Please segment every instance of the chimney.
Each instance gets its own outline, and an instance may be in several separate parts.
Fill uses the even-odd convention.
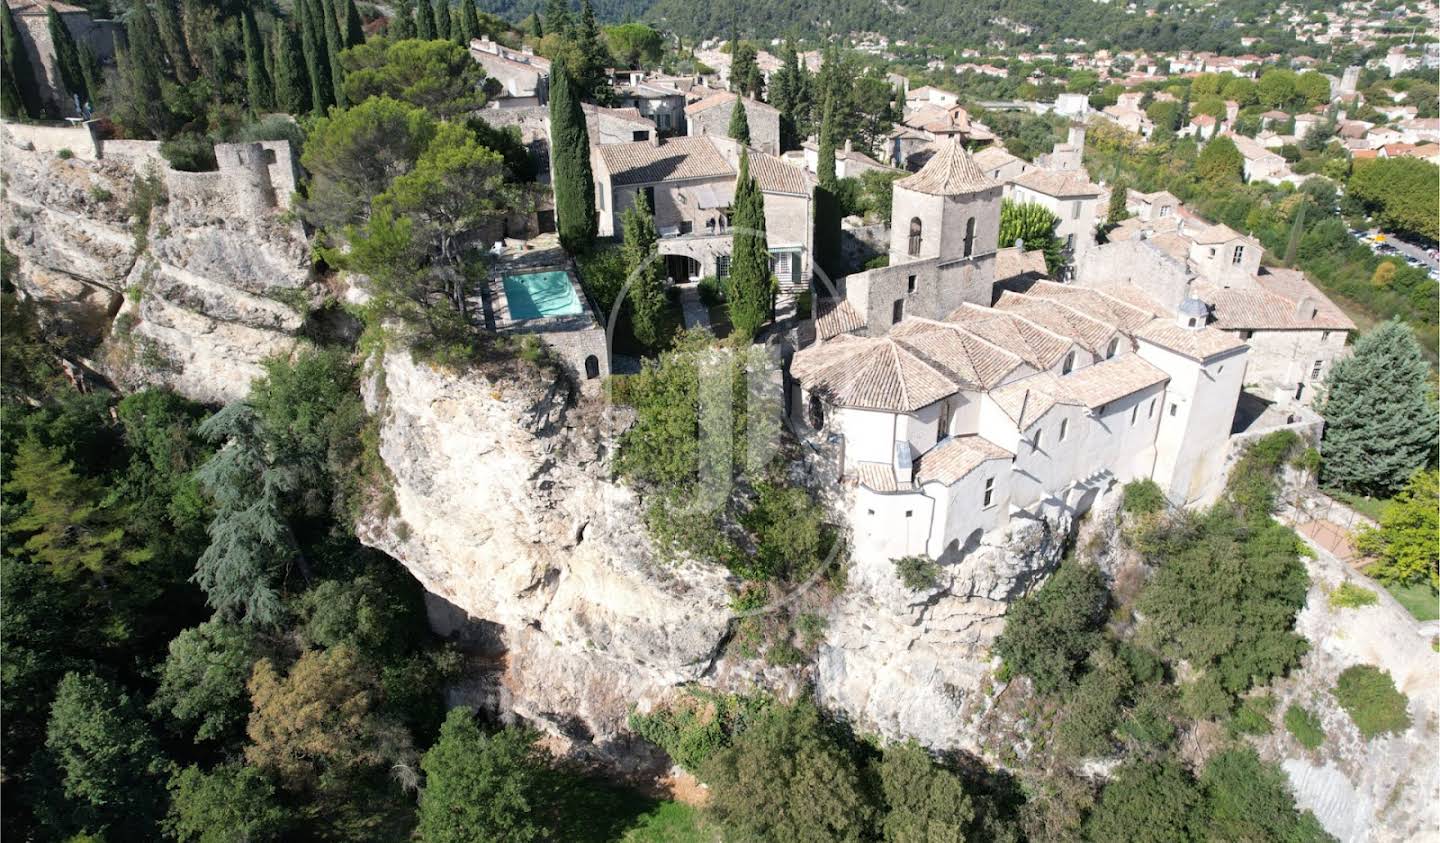
[[[853,142],[851,138],[847,137],[844,143],[844,151],[847,155],[853,151]]]
[[[1077,149],[1083,149],[1086,131],[1086,127],[1082,124],[1077,123],[1070,126],[1068,132],[1068,145]]]
[[[648,141],[652,147],[657,148],[663,144],[663,140],[658,131],[649,133]]]

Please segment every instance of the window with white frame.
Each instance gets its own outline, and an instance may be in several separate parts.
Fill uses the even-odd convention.
[[[987,508],[993,505],[994,501],[994,478],[987,478],[984,483],[983,502],[983,507]]]
[[[1238,265],[1242,263],[1244,255],[1244,245],[1238,245],[1233,248],[1231,263],[1234,265]]]
[[[721,279],[729,277],[731,259],[729,255],[718,255],[716,258],[716,277]]]

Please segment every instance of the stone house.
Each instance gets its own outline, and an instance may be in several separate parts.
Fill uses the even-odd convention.
[[[1158,191],[1147,194],[1131,189],[1127,191],[1126,210],[1136,218],[1146,222],[1152,222],[1160,219],[1174,216],[1181,204],[1180,200],[1168,191]]]
[[[685,107],[686,133],[690,136],[705,135],[728,139],[730,122],[737,96],[727,92],[720,92]],[[780,144],[779,111],[768,104],[747,97],[743,102],[752,146],[770,155],[780,155]]]
[[[618,83],[615,88],[619,106],[636,109],[640,115],[654,122],[658,130],[665,135],[686,135],[686,122],[685,109],[687,101],[686,92],[667,81],[646,77],[642,71],[631,71],[626,81]]]
[[[853,147],[853,142],[847,138],[842,148],[835,150],[836,178],[857,178],[868,171],[896,172],[896,168],[880,161]],[[805,169],[812,173],[818,173],[819,146],[813,139],[802,142],[799,158]],[[784,157],[788,159],[796,153],[788,151]]]
[[[732,244],[730,218],[741,148],[735,140],[705,135],[590,147],[600,237],[619,236],[624,212],[643,194],[653,211],[660,238],[658,251],[665,258],[667,277],[677,282],[708,276],[727,277]],[[813,202],[814,176],[773,156],[751,149],[750,168],[764,196],[767,236],[774,270],[783,293],[791,294],[808,287],[813,249]]]
[[[1246,181],[1262,181],[1276,184],[1286,181],[1297,183],[1305,180],[1293,174],[1283,156],[1268,149],[1254,139],[1238,134],[1226,134],[1235,144],[1243,159],[1243,170]]]
[[[472,39],[469,46],[470,56],[483,66],[488,76],[497,80],[503,88],[502,94],[495,98],[496,107],[503,108],[543,105],[548,102],[548,87],[551,64],[549,60],[528,50],[515,50],[486,38]]]
[[[1090,181],[1084,172],[1032,169],[1017,177],[1006,186],[1006,197],[1012,201],[1038,204],[1055,214],[1059,221],[1054,233],[1061,239],[1066,251],[1077,258],[1094,245],[1094,232],[1099,214],[1101,188]]]
[[[54,0],[6,0],[29,58],[43,104],[56,114],[66,117],[78,116],[72,93],[65,87],[56,62],[55,49],[48,26],[48,10],[53,8],[78,45],[87,45],[102,64],[113,63],[117,22],[108,20],[94,20],[85,8]]]
[[[1010,181],[1031,169],[1032,165],[1023,159],[1008,152],[1003,146],[993,145],[979,150],[973,154],[974,161],[989,178],[1002,183]]]
[[[1245,387],[1265,400],[1280,405],[1309,405],[1335,360],[1345,356],[1348,334],[1355,330],[1354,322],[1298,271],[1260,266],[1263,249],[1259,242],[1222,225],[1193,224],[1179,215],[1148,222],[1138,219],[1127,220],[1111,232],[1110,242],[1092,250],[1079,267],[1076,283],[1125,299],[1162,315],[1175,313],[1185,300],[1198,300],[1207,307],[1200,321],[1252,346]]]

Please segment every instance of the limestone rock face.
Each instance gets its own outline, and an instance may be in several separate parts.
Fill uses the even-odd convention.
[[[1058,565],[1075,520],[1073,511],[1063,510],[1040,519],[1014,518],[1006,530],[985,535],[978,546],[963,552],[958,560],[943,565],[935,588],[913,592],[902,583],[888,559],[859,560],[850,570],[846,591],[834,608],[817,659],[817,692],[824,703],[846,714],[859,728],[893,739],[913,738],[933,748],[978,751],[975,721],[985,703],[978,691],[991,666],[987,650],[1004,625],[1007,607]]]
[[[320,289],[312,280],[307,239],[298,224],[283,220],[281,208],[241,204],[231,172],[187,173],[171,170],[158,155],[137,154],[129,147],[150,147],[136,141],[117,146],[117,154],[99,159],[61,158],[53,152],[34,149],[16,135],[25,127],[0,129],[0,160],[7,177],[5,246],[19,259],[15,282],[22,295],[34,301],[48,331],[79,338],[82,353],[94,354],[96,366],[125,389],[163,383],[190,397],[218,404],[244,396],[263,359],[295,349],[307,305],[317,300]],[[148,177],[156,187],[148,226],[133,213],[142,205],[133,201]]]
[[[573,741],[577,751],[595,750],[612,762],[631,762],[625,723],[631,708],[667,696],[675,685],[701,679],[710,671],[729,630],[727,575],[713,569],[658,562],[653,558],[633,494],[607,480],[605,462],[610,444],[591,401],[568,407],[564,390],[525,371],[492,381],[477,373],[457,375],[414,361],[407,352],[391,351],[373,374],[368,402],[381,419],[380,454],[394,478],[394,513],[374,516],[358,529],[362,540],[401,561],[429,591],[476,619],[499,625],[505,651],[503,680],[512,712]]]

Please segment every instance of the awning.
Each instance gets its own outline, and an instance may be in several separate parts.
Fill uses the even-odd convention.
[[[708,210],[727,208],[733,204],[734,194],[734,185],[725,184],[723,185],[700,185],[682,189],[682,192],[694,198],[699,209]]]

